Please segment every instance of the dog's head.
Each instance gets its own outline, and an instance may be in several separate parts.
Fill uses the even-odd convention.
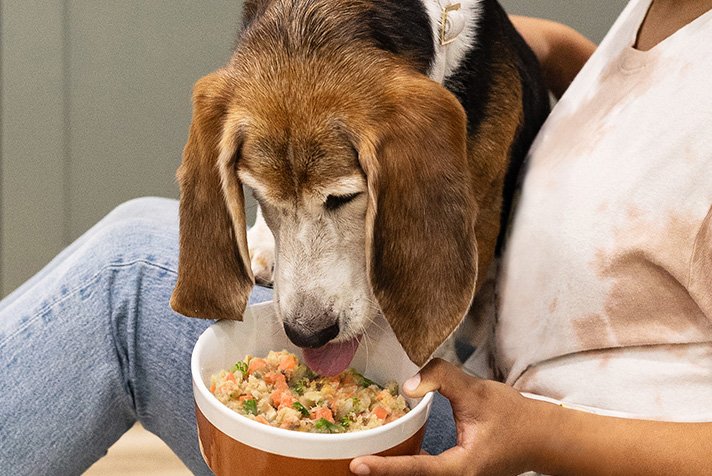
[[[177,312],[194,317],[241,319],[253,282],[246,242],[243,183],[252,189],[276,241],[275,302],[287,334],[296,345],[313,348],[357,338],[379,311],[383,313],[412,361],[422,364],[459,323],[472,301],[477,273],[477,255],[474,225],[477,214],[471,171],[467,162],[466,115],[455,97],[416,69],[408,59],[379,48],[359,32],[359,19],[328,11],[340,2],[312,2],[297,12],[299,1],[265,12],[247,28],[229,66],[200,80],[195,86],[193,120],[178,177],[181,190],[179,279],[170,304]],[[296,18],[311,22],[312,30],[302,31]],[[354,8],[366,2],[353,1]]]

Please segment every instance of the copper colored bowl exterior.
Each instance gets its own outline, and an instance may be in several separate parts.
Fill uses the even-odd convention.
[[[260,476],[264,475],[295,476],[313,475],[348,476],[352,474],[349,470],[350,459],[338,459],[334,460],[322,459],[299,459],[266,452],[243,444],[227,435],[215,427],[196,406],[196,413],[201,450],[208,465],[217,476]],[[383,456],[414,455],[419,453],[424,434],[425,425],[418,432],[397,446],[378,454]]]

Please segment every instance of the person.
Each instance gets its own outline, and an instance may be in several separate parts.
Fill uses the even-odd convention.
[[[655,334],[676,340],[636,346],[623,338],[649,325],[642,317],[632,313],[628,328],[599,310],[582,313],[575,340],[564,320],[569,309],[602,304],[580,292],[573,303],[555,293],[576,287],[608,297],[581,262],[591,251],[601,259],[594,277],[615,279],[618,300],[641,292],[646,312],[672,312],[687,294],[704,316],[710,317],[711,244],[710,205],[712,145],[707,129],[712,103],[705,84],[712,71],[704,59],[712,54],[712,0],[632,0],[606,39],[562,98],[531,150],[530,166],[502,266],[499,320],[497,324],[498,366],[506,383],[474,378],[443,362],[434,360],[402,388],[413,396],[436,388],[452,403],[452,415],[444,399],[437,399],[426,431],[425,450],[438,456],[354,458],[350,467],[355,474],[515,474],[530,470],[554,474],[711,474],[712,425],[708,423],[668,423],[651,419],[622,419],[574,410],[522,397],[519,390],[545,394],[554,385],[555,397],[579,396],[585,405],[589,394],[615,396],[621,389],[643,397],[659,379],[655,365],[659,365],[665,378],[680,370],[680,379],[671,381],[672,391],[657,396],[664,410],[684,401],[683,418],[705,410],[704,388],[710,386],[710,325],[679,326],[668,336],[665,320],[650,323]],[[48,266],[0,303],[0,388],[4,388],[0,417],[0,468],[16,474],[79,474],[96,460],[137,420],[164,440],[195,474],[210,474],[198,450],[188,362],[194,342],[211,321],[185,318],[170,311],[168,302],[177,274],[177,202],[144,197],[121,205],[53,260]],[[554,90],[562,93],[593,47],[568,28],[548,22],[518,18],[516,24],[538,55]],[[595,183],[573,180],[581,177],[606,183],[605,192],[620,199],[638,197],[625,180],[654,187],[667,183],[674,193],[661,196],[651,192],[645,205],[623,209],[628,221],[643,220],[634,233],[614,235],[596,250],[596,226],[580,227],[575,218],[592,208],[605,212],[621,206],[612,199],[591,206],[584,198],[600,196]],[[596,367],[618,369],[629,351],[640,368],[631,385],[592,392],[591,385],[578,394],[566,392],[581,381],[588,354]],[[644,248],[645,241],[673,237],[689,267],[678,277],[663,260],[679,254]],[[644,210],[678,208],[685,218],[665,222],[681,228],[662,232],[645,224]],[[667,294],[657,310],[647,286],[655,293],[685,287],[671,300]],[[674,317],[699,317],[687,300]],[[251,303],[270,299],[270,291],[256,286]],[[639,347],[658,347],[671,352],[658,352],[647,362]],[[616,274],[610,269],[617,256],[629,265]],[[644,278],[638,288],[628,286],[631,272]],[[619,304],[610,306],[620,315],[631,308]],[[628,261],[614,253],[627,245]],[[651,266],[636,266],[635,257],[647,259]],[[625,398],[621,411],[636,408]],[[621,147],[620,137],[631,139],[628,147]],[[676,401],[677,395],[699,397]],[[659,408],[646,399],[647,410]],[[697,381],[685,370],[697,371]]]

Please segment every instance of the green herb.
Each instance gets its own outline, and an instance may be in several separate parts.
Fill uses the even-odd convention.
[[[303,405],[299,402],[298,401],[293,403],[292,407],[297,410],[304,416],[309,416],[310,414],[309,410]]]
[[[340,425],[345,429],[347,429],[350,425],[351,421],[349,417],[347,416],[343,416],[340,421]]]
[[[359,407],[361,403],[359,398],[357,397],[353,397],[352,400],[352,405],[354,409],[360,408]]]
[[[238,361],[233,367],[232,371],[234,372],[239,371],[244,375],[242,376],[247,376],[248,367],[246,363],[243,361]]]
[[[312,371],[304,364],[299,364],[295,370],[292,373],[289,383],[290,387],[297,387],[303,392],[305,387],[307,387],[310,385],[310,381],[318,376]]]
[[[316,421],[314,425],[316,430],[323,433],[340,433],[344,431],[343,427],[335,424],[324,418],[320,418],[320,419]]]
[[[245,400],[243,403],[243,409],[246,413],[254,415],[257,415],[257,402],[254,398],[249,400]]]
[[[366,388],[367,388],[373,385],[378,386],[376,387],[381,388],[379,385],[364,376],[358,372],[353,370],[353,374],[355,379],[361,387]]]
[[[305,391],[305,387],[307,383],[307,379],[301,379],[297,381],[291,386],[292,390],[299,395],[303,395]]]

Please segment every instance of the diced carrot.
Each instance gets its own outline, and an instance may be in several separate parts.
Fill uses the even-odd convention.
[[[281,358],[278,368],[281,371],[291,371],[296,368],[298,364],[296,356],[292,354],[288,354]]]
[[[378,418],[382,420],[383,420],[388,416],[388,412],[384,407],[380,406],[376,406],[373,410],[374,415]]]
[[[331,423],[335,423],[332,411],[327,407],[318,407],[311,411],[311,415],[312,419],[317,420],[323,418],[331,422]]]
[[[229,372],[226,376],[226,380],[233,381],[231,382],[236,382],[236,381],[235,377],[233,373]]]
[[[285,375],[280,372],[269,372],[264,375],[263,378],[266,383],[281,387],[283,386],[279,384],[283,384],[287,387]]]
[[[259,415],[255,417],[255,421],[257,421],[260,423],[264,424],[269,425],[269,422],[261,415]]]
[[[247,400],[255,399],[254,398],[252,395],[248,394],[243,394],[245,395],[241,395],[238,397],[238,401],[243,402]]]
[[[267,363],[265,359],[259,358],[252,358],[249,363],[248,368],[248,374],[250,375],[257,371],[258,371],[267,367]]]
[[[290,390],[286,382],[278,382],[275,386],[273,390],[270,395],[270,399],[274,406],[278,406],[285,398],[292,398],[290,405],[295,401]]]
[[[297,401],[295,397],[290,393],[292,392],[283,392],[280,397],[279,402],[278,409],[280,409],[284,407],[288,407],[291,408],[293,404]]]
[[[213,382],[210,387],[210,392],[214,394],[216,389],[216,384]]]

